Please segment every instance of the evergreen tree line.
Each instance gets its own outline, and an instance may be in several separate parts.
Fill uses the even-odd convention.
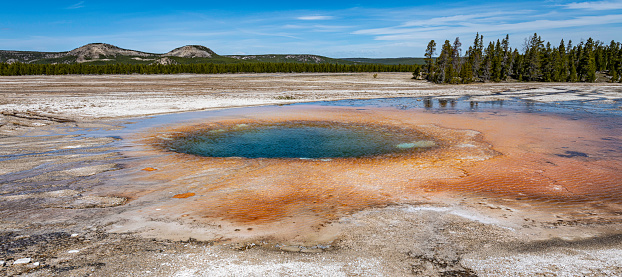
[[[320,73],[337,72],[412,72],[418,70],[419,65],[397,65],[363,64],[352,65],[336,64],[273,63],[267,62],[260,62],[258,63],[214,64],[210,63],[200,64],[162,65],[143,65],[121,64],[98,65],[78,64],[50,64],[0,63],[0,75],[4,76],[25,75],[55,75],[78,74],[173,74],[184,73],[207,74],[230,73],[289,73],[316,72]]]
[[[555,47],[549,42],[545,42],[536,34],[526,39],[524,44],[522,53],[510,47],[508,34],[502,41],[491,42],[484,48],[483,35],[477,33],[473,45],[469,47],[464,56],[460,56],[462,44],[457,37],[452,44],[448,39],[442,46],[440,54],[436,58],[436,43],[433,39],[427,46],[425,54],[425,65],[419,70],[415,70],[414,74],[415,78],[422,78],[437,83],[469,83],[477,81],[484,82],[498,82],[513,79],[520,81],[562,82],[595,82],[599,75],[611,82],[621,82],[622,70],[622,48],[619,42],[612,41],[607,45],[591,38],[574,46],[570,40],[566,44],[562,38],[559,46]]]

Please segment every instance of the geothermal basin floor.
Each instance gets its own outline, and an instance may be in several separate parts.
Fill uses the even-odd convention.
[[[614,84],[486,84],[442,86],[410,79],[409,73],[379,73],[376,79],[370,74],[271,74],[128,76],[47,76],[3,77],[0,81],[0,142],[0,219],[2,247],[0,271],[6,275],[59,276],[93,275],[218,276],[243,275],[432,276],[619,276],[622,270],[620,183],[622,139],[620,117],[621,86]],[[413,155],[360,159],[293,160],[196,157],[159,148],[157,142],[180,132],[226,126],[294,121],[379,125],[422,131],[438,142],[438,147]]]

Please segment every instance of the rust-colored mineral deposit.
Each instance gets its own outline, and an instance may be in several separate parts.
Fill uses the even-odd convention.
[[[179,199],[187,198],[197,195],[194,193],[188,192],[190,193],[177,194],[172,197],[175,198],[181,198]]]
[[[156,203],[168,212],[157,215],[173,218],[188,214],[183,220],[209,224],[232,224],[239,228],[252,228],[260,235],[289,232],[293,236],[323,228],[327,223],[363,209],[403,203],[422,203],[438,197],[484,197],[506,201],[519,205],[532,205],[541,209],[561,209],[578,217],[588,209],[617,210],[622,203],[620,198],[622,174],[620,158],[603,154],[604,139],[617,136],[592,123],[541,114],[515,113],[510,116],[483,113],[448,114],[379,108],[358,109],[338,107],[280,107],[277,112],[271,111],[218,118],[156,128],[134,137],[143,147],[141,164],[157,167],[158,171],[148,176],[135,176],[137,184],[146,183],[150,186],[136,186],[131,193],[140,196],[164,194],[173,191],[191,191],[195,193],[177,194],[175,198],[194,196],[191,201],[176,202],[166,201]],[[360,158],[298,159],[261,158],[255,159],[234,157],[216,158],[177,153],[160,146],[160,141],[174,139],[176,135],[199,130],[219,130],[241,125],[266,124],[294,121],[332,122],[411,129],[424,134],[436,143],[436,147],[407,154]]]

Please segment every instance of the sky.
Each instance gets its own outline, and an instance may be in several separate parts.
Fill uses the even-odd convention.
[[[422,57],[429,40],[435,40],[440,47],[446,39],[452,42],[458,36],[462,42],[463,53],[473,43],[476,33],[482,34],[486,43],[509,36],[511,47],[521,50],[526,37],[536,33],[553,45],[559,45],[561,39],[572,40],[575,44],[590,37],[608,44],[611,40],[622,41],[622,0],[588,1],[547,0],[543,1],[375,1],[244,1],[205,1],[183,0],[124,1],[112,0],[102,1],[78,0],[38,1],[4,1],[0,10],[0,49],[59,52],[73,49],[89,43],[104,42],[124,48],[154,53],[164,53],[180,46],[194,44],[203,45],[222,55],[243,54],[314,54],[337,58],[354,57],[383,58],[408,57]]]

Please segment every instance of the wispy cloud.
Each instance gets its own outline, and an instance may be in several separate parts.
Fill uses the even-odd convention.
[[[348,30],[353,28],[353,26],[341,25],[333,25],[313,24],[289,24],[281,26],[281,29],[288,30],[300,30],[314,32],[344,32]]]
[[[553,14],[549,12],[542,13],[536,10],[523,10],[517,9],[484,13],[467,13],[448,16],[435,16],[410,21],[398,22],[392,26],[356,30],[351,34],[373,36],[374,40],[387,41],[413,41],[425,39],[445,38],[449,39],[454,35],[476,34],[476,32],[496,35],[531,32],[549,31],[559,29],[575,29],[593,26],[617,24],[622,23],[622,14],[614,12],[597,15],[582,15],[565,13]],[[543,14],[550,15],[545,17],[540,16]],[[603,2],[591,2],[595,3],[605,3]]]
[[[444,17],[437,17],[425,20],[421,20],[409,21],[403,24],[402,27],[417,26],[434,26],[452,24],[461,24],[476,21],[480,22],[484,21],[489,22],[499,22],[498,20],[510,20],[512,15],[526,14],[529,11],[522,11],[500,11],[484,13],[468,14],[462,14]]]
[[[509,33],[521,32],[525,31],[532,32],[538,32],[544,30],[584,27],[605,24],[617,24],[622,23],[622,14],[614,14],[616,15],[593,16],[584,16],[571,19],[557,20],[537,20],[494,25],[484,24],[464,24],[458,27],[452,26],[441,26],[425,28],[413,28],[391,29],[383,34],[378,29],[373,32],[376,35],[375,40],[402,41],[438,37],[438,33],[445,34],[470,34],[478,32],[481,33],[498,33],[502,32]],[[365,29],[357,32],[365,34]]]
[[[237,31],[239,31],[248,34],[259,36],[277,37],[281,37],[293,39],[297,39],[298,40],[302,38],[298,37],[297,37],[287,33],[277,32],[265,32],[249,30],[243,30],[241,29]]]
[[[597,1],[593,2],[575,2],[564,5],[563,6],[568,9],[590,10],[595,11],[615,10],[622,9],[622,1]]]
[[[311,16],[303,16],[297,17],[297,19],[302,20],[330,20],[335,18],[332,16],[331,16],[313,15]]]
[[[83,8],[84,6],[84,1],[80,1],[80,2],[74,4],[70,6],[66,7],[66,9],[76,9]]]

